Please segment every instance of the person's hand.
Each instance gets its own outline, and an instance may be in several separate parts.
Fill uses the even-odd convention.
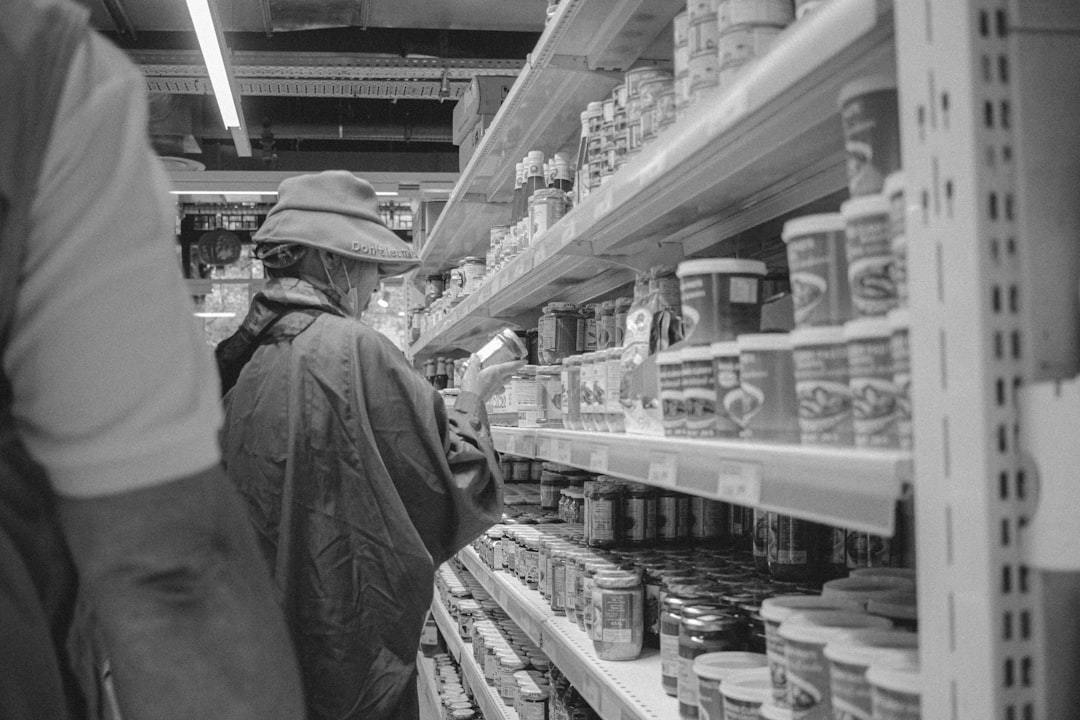
[[[462,392],[471,392],[477,395],[484,401],[497,393],[511,376],[521,367],[526,364],[525,360],[511,361],[490,366],[481,369],[481,363],[474,353],[469,359],[465,372],[459,387]]]

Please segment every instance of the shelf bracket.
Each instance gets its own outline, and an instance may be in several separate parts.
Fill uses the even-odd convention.
[[[617,70],[599,69],[589,67],[587,56],[573,55],[553,55],[547,65],[548,68],[587,73],[617,80],[623,80],[626,72]]]

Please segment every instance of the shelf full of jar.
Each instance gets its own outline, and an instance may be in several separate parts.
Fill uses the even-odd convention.
[[[800,213],[836,211],[847,190],[846,159],[838,101],[842,86],[867,74],[895,74],[892,3],[875,0],[833,0],[784,29],[768,52],[736,76],[731,85],[709,91],[597,189],[494,273],[409,348],[413,355],[429,351],[427,346],[460,347],[463,333],[474,328],[477,318],[511,319],[550,300],[588,300],[632,279],[632,270],[643,270],[654,264],[672,264],[685,257],[718,255],[733,251],[729,240],[748,231],[779,226],[777,220]],[[487,232],[475,232],[461,254],[484,255],[487,249]]]
[[[653,720],[678,717],[678,701],[662,690],[660,654],[654,649],[646,649],[638,659],[629,661],[603,661],[597,656],[587,635],[565,617],[555,614],[537,591],[529,589],[514,576],[493,570],[484,564],[475,549],[468,547],[459,552],[458,557],[469,571],[509,615],[544,652],[603,720]]]
[[[513,167],[531,150],[545,148],[550,153],[574,149],[580,133],[580,115],[588,102],[605,97],[619,81],[622,73],[639,60],[651,64],[662,57],[670,61],[672,42],[670,28],[672,18],[687,5],[685,0],[562,0],[462,173],[420,254],[423,261],[421,276],[441,271],[450,259],[469,255],[481,236],[486,240],[490,226],[507,222],[513,190]]]
[[[421,717],[436,717],[436,713],[442,713],[443,707],[438,693],[435,676],[436,672],[434,661],[418,652],[417,657],[418,679],[418,692]]]
[[[431,613],[445,641],[448,651],[460,667],[461,671],[474,700],[486,719],[518,720],[518,714],[503,702],[497,691],[487,684],[483,672],[473,656],[470,646],[466,646],[459,633],[458,623],[451,617],[447,609],[436,596],[431,605]]]
[[[887,536],[894,535],[897,503],[912,480],[912,459],[909,451],[776,444],[728,439],[694,439],[542,428],[492,427],[492,435],[498,452],[540,459],[707,498],[772,511],[820,523]]]

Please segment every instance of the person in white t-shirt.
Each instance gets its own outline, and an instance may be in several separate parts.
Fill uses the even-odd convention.
[[[221,468],[217,435],[222,422],[216,368],[192,316],[192,307],[177,262],[172,209],[162,168],[149,148],[144,78],[120,51],[88,28],[85,9],[64,0],[4,0],[0,7],[0,330],[0,716],[6,720],[96,717],[110,707],[99,691],[111,686],[83,662],[90,650],[109,662],[116,703],[123,718],[208,718],[290,719],[304,717],[301,686],[293,648],[243,509]],[[91,624],[77,619],[76,610],[84,606]]]

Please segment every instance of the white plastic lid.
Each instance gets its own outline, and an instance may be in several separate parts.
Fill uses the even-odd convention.
[[[767,701],[759,707],[758,711],[762,720],[793,720],[793,710],[789,707],[785,707],[777,705]]]
[[[849,573],[849,577],[898,577],[907,579],[914,583],[916,580],[916,570],[909,568],[885,567],[866,567],[862,568],[852,569]],[[890,320],[892,314],[890,312]]]
[[[896,89],[897,85],[895,77],[884,74],[875,74],[858,78],[847,83],[842,87],[838,96],[839,106],[843,107],[849,100],[857,96],[881,90]]]
[[[898,170],[889,174],[884,181],[882,190],[882,194],[889,198],[893,197],[895,194],[904,192],[906,188],[906,180],[903,171]]]
[[[710,345],[689,345],[680,349],[682,362],[693,361],[711,361],[713,356]]]
[[[905,694],[921,696],[922,692],[922,684],[919,672],[918,652],[906,652],[908,653],[884,656],[867,669],[866,680],[870,685]]]
[[[754,274],[762,276],[766,275],[766,265],[763,261],[727,258],[707,259],[690,260],[679,263],[676,272],[677,277],[681,278],[688,275],[717,274]]]
[[[738,335],[737,342],[740,352],[751,351],[765,351],[769,350],[780,351],[790,351],[792,347],[791,340],[788,333],[751,333]]]
[[[871,599],[867,603],[867,613],[898,620],[913,621],[918,619],[917,594],[914,587],[897,589],[891,592],[882,594]]]
[[[869,601],[889,594],[899,589],[912,588],[916,584],[909,578],[880,576],[866,577],[856,576],[828,581],[823,585],[822,592],[823,597],[834,597],[850,599],[864,604]]]
[[[681,364],[682,358],[682,350],[669,350],[671,349],[658,352],[655,360],[658,365],[664,365]]]
[[[888,338],[892,333],[892,327],[886,316],[869,317],[852,320],[844,324],[843,329],[844,336],[847,341],[863,339]]]
[[[906,308],[899,308],[891,311],[887,314],[887,320],[894,332],[897,330],[907,330],[910,326],[910,310]]]
[[[543,163],[545,160],[545,156],[543,151],[536,150],[532,150],[527,153],[525,160],[531,163],[534,162]]]
[[[768,667],[760,667],[741,671],[723,679],[720,686],[720,692],[727,698],[740,702],[761,704],[771,697],[772,691],[771,673]]]
[[[817,345],[843,345],[845,341],[844,326],[815,326],[793,330],[790,334],[791,343],[794,348]]]
[[[812,610],[836,610],[861,611],[862,607],[859,603],[842,598],[827,598],[820,595],[791,595],[767,598],[762,601],[760,613],[764,620],[776,623],[781,622],[795,613]]]
[[[767,656],[763,654],[737,651],[705,653],[694,659],[693,670],[697,676],[725,682],[731,675],[767,665]]]
[[[890,212],[890,202],[884,194],[873,194],[851,198],[841,204],[840,211],[845,221],[870,216],[888,216]]]
[[[845,228],[844,216],[839,213],[823,213],[793,218],[784,224],[781,237],[783,241],[787,242],[794,238],[810,234],[833,232],[842,232]]]
[[[892,630],[862,630],[853,632],[845,637],[829,642],[824,648],[823,653],[826,658],[832,661],[848,664],[868,666],[877,658],[888,653],[907,652],[918,649],[918,638],[917,633],[894,629]]]
[[[822,610],[811,610],[793,614],[783,621],[778,630],[780,637],[787,641],[824,644],[843,637],[856,630],[877,628],[888,629],[892,627],[892,623],[888,619],[856,611]]]
[[[720,341],[712,343],[709,347],[712,357],[738,357],[739,353],[739,347],[737,341]]]

